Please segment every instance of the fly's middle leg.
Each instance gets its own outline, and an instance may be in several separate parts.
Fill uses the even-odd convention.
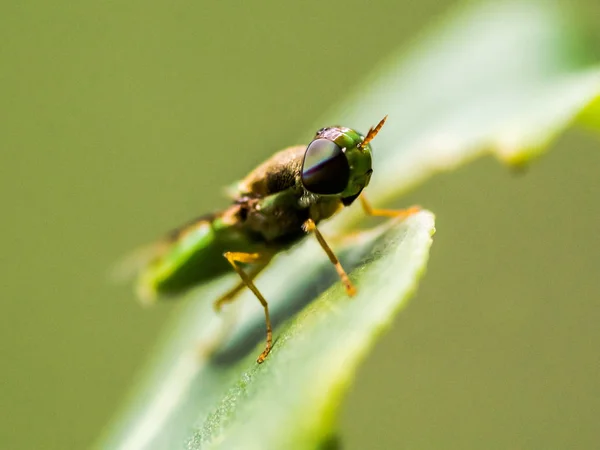
[[[223,306],[228,303],[235,301],[237,296],[247,285],[242,278],[232,289],[231,289],[224,294],[213,303],[213,306],[216,312],[220,312]],[[253,281],[262,271],[268,264],[264,263],[257,266],[248,272],[248,278]]]
[[[230,252],[225,252],[224,256],[241,278],[243,284],[235,287],[216,302],[222,301],[225,297],[225,301],[230,301],[227,295],[232,293],[234,295],[245,286],[249,288],[260,302],[264,309],[266,326],[266,343],[265,348],[257,359],[258,364],[263,363],[272,348],[272,327],[269,312],[268,304],[266,300],[254,284],[253,279],[258,273],[253,272],[249,274],[245,272],[239,263],[246,264],[258,263],[262,265],[258,271],[262,270],[270,259],[270,257],[256,253]]]

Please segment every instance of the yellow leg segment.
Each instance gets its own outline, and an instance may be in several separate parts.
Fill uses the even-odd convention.
[[[362,206],[366,214],[371,216],[392,217],[407,217],[420,211],[422,209],[418,206],[413,206],[409,208],[405,209],[396,210],[384,209],[377,209],[372,207],[370,203],[366,198],[364,194],[361,194],[359,198]]]
[[[324,251],[325,251],[331,262],[335,267],[338,274],[349,296],[354,296],[356,293],[356,289],[349,278],[335,254],[325,240],[312,219],[308,219],[304,224],[304,228],[306,232],[313,232]]]
[[[224,304],[230,303],[236,299],[237,294],[244,289],[248,285],[241,279],[240,282],[214,302],[213,306],[216,312],[220,312]],[[267,265],[265,262],[248,273],[249,279],[253,281]]]
[[[260,365],[264,361],[271,349],[272,345],[272,328],[267,301],[253,283],[253,276],[247,274],[237,263],[264,263],[265,256],[255,253],[229,252],[225,252],[224,256],[238,274],[242,280],[243,285],[242,287],[237,286],[227,293],[224,297],[231,293],[235,294],[244,286],[247,286],[254,294],[260,302],[264,309],[266,325],[266,345],[264,350],[256,360]],[[255,276],[258,274],[252,274]]]

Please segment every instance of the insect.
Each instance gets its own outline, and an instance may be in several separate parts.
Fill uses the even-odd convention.
[[[270,352],[272,345],[272,331],[268,303],[256,286],[254,280],[276,254],[287,249],[309,234],[313,234],[335,268],[349,296],[357,292],[336,256],[317,227],[318,223],[359,199],[367,214],[381,216],[405,216],[417,211],[418,207],[401,210],[381,210],[372,208],[362,192],[369,183],[372,173],[372,151],[370,143],[384,125],[387,115],[364,136],[350,128],[336,126],[319,129],[309,145],[289,147],[275,154],[237,183],[231,205],[222,211],[199,217],[171,232],[138,261],[137,293],[142,300],[152,300],[158,296],[177,294],[232,269],[241,277],[239,283],[215,301],[215,309],[220,310],[223,305],[234,300],[239,292],[246,287],[252,291],[264,309],[266,328],[266,345],[256,362],[262,363]]]

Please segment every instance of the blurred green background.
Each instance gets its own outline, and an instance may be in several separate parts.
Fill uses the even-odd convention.
[[[128,288],[108,285],[106,269],[125,252],[193,216],[225,205],[221,187],[240,177],[275,150],[294,143],[375,64],[447,12],[454,2],[436,0],[363,2],[357,1],[251,2],[45,2],[37,1],[5,3],[0,7],[0,97],[2,252],[0,335],[1,371],[0,396],[0,447],[8,449],[78,449],[90,445],[122,401],[175,303],[142,310]],[[427,274],[414,301],[367,359],[343,408],[340,433],[346,449],[381,448],[596,448],[600,438],[597,422],[600,415],[600,294],[599,259],[600,189],[598,139],[578,130],[563,136],[553,150],[523,174],[515,175],[489,158],[433,179],[398,204],[422,204],[436,213],[438,229]],[[592,0],[569,2],[591,29],[600,29],[600,3]]]

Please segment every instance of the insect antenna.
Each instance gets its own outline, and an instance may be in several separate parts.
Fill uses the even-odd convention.
[[[381,129],[386,121],[388,116],[386,115],[375,127],[371,127],[363,141],[357,145],[358,149],[363,148],[371,141],[372,141]]]

